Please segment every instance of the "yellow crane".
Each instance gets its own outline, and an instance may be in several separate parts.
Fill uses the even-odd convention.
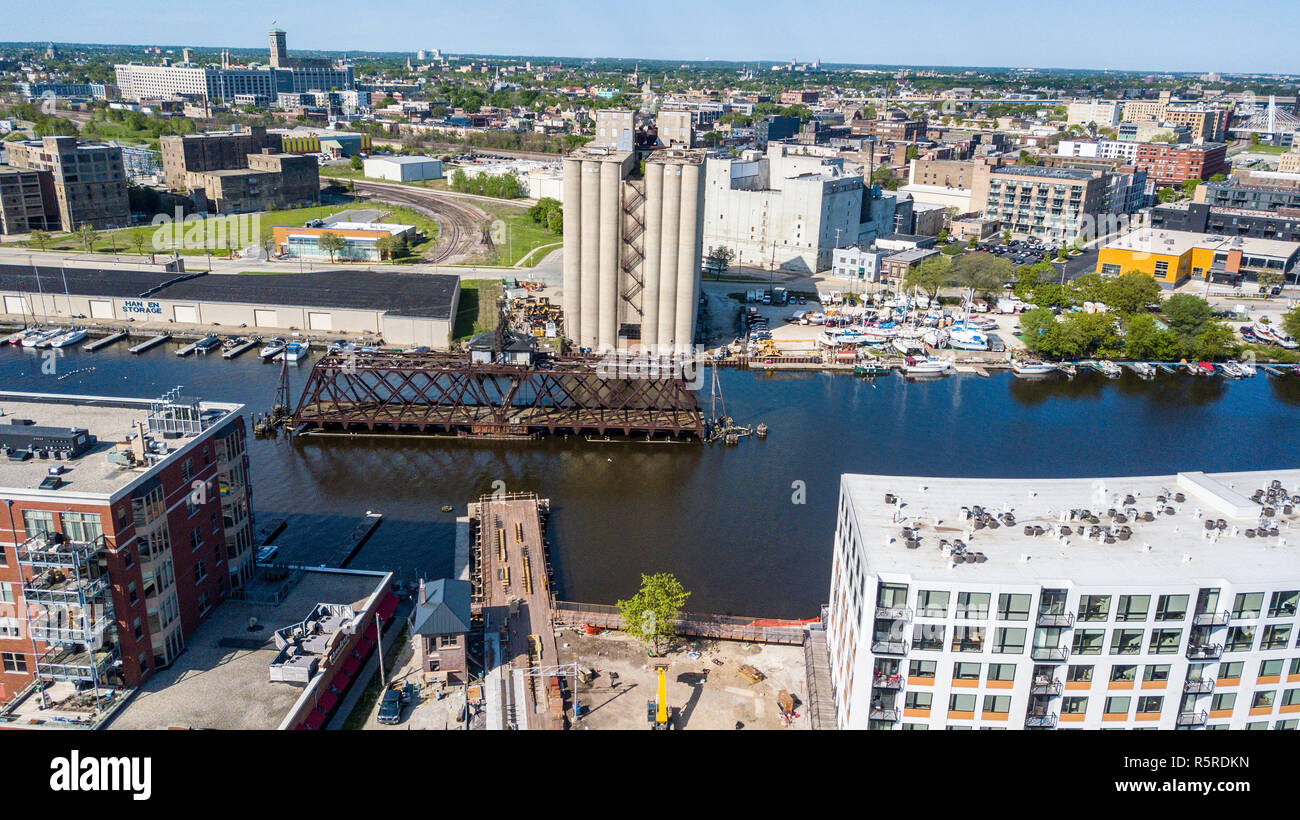
[[[666,684],[666,673],[669,665],[666,660],[657,660],[652,663],[652,667],[657,673],[657,695],[656,700],[647,702],[647,719],[651,729],[670,729]]]

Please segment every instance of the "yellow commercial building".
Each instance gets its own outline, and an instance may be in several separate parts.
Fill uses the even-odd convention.
[[[1238,286],[1245,280],[1255,281],[1260,273],[1271,272],[1290,278],[1300,257],[1300,243],[1248,237],[1236,237],[1157,229],[1146,227],[1117,238],[1099,250],[1096,272],[1103,275],[1116,276],[1129,271],[1139,271],[1152,276],[1164,287],[1173,288],[1190,279],[1204,280],[1208,277],[1217,283]]]

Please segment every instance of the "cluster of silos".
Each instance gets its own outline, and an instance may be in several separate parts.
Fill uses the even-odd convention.
[[[643,237],[641,342],[657,352],[686,351],[693,344],[703,249],[704,181],[704,152],[700,150],[669,150],[652,152],[645,164],[644,232]]]
[[[640,344],[661,352],[670,349],[686,350],[693,342],[703,241],[704,151],[678,149],[655,151],[646,158],[644,181],[630,182],[628,178],[637,164],[636,153],[589,147],[573,152],[564,161],[564,255],[563,304],[566,335],[579,346],[598,351],[617,349],[620,325],[640,325]]]

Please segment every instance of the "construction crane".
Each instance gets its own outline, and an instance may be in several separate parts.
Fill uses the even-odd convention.
[[[661,730],[671,728],[669,720],[669,709],[667,700],[666,681],[666,674],[669,664],[664,659],[652,662],[652,667],[657,673],[657,695],[656,700],[647,702],[647,720],[651,729]]]

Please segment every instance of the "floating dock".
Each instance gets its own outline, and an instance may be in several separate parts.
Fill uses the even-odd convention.
[[[113,344],[127,337],[128,333],[125,331],[119,331],[108,336],[92,341],[86,343],[82,346],[82,350],[88,352],[93,352],[102,348]]]
[[[223,351],[222,356],[226,359],[233,359],[259,344],[256,340],[247,340],[229,349]]]
[[[129,353],[136,354],[142,353],[170,339],[172,334],[164,333],[163,334],[152,337],[130,348]]]

